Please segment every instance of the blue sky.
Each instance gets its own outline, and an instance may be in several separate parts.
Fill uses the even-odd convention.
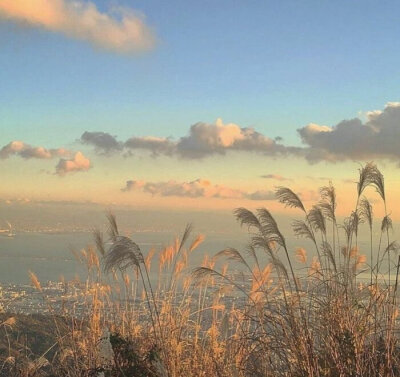
[[[153,51],[140,55],[122,55],[94,49],[83,42],[35,28],[21,28],[10,22],[0,23],[0,39],[2,68],[0,72],[0,114],[3,142],[24,137],[27,142],[57,147],[64,140],[74,141],[85,130],[104,130],[125,138],[134,135],[183,136],[191,124],[201,121],[212,122],[218,117],[244,126],[251,125],[271,137],[282,136],[288,144],[299,144],[296,129],[310,122],[332,125],[343,119],[357,116],[358,111],[379,108],[398,96],[400,52],[396,47],[395,38],[400,32],[397,16],[400,4],[394,1],[173,1],[165,2],[148,0],[132,2],[124,1],[113,2],[125,6],[132,6],[145,15],[147,24],[155,30],[158,42]],[[98,1],[99,10],[106,11],[112,2]]]
[[[20,199],[29,200],[89,201],[169,208],[226,208],[272,200],[274,186],[291,183],[307,201],[318,200],[314,186],[336,180],[347,196],[354,187],[350,178],[355,176],[360,163],[374,159],[390,172],[394,198],[400,196],[398,169],[400,161],[400,105],[399,100],[400,52],[398,46],[400,2],[394,1],[349,0],[345,1],[226,1],[84,0],[0,0],[0,169],[5,182],[0,188],[0,200]],[[85,141],[80,135],[89,130]],[[357,117],[361,120],[339,123]],[[284,140],[275,142],[277,135]]]

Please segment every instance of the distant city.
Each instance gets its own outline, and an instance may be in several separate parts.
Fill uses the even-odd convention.
[[[42,288],[42,292],[30,285],[0,284],[0,312],[8,312],[24,314],[47,313],[54,311],[61,313],[64,311],[69,311],[73,309],[78,316],[82,311],[85,304],[84,298],[85,284],[78,282],[70,282],[66,283],[58,282],[47,282]]]

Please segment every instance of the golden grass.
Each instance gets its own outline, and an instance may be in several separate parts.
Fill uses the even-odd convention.
[[[399,264],[397,257],[398,247],[390,238],[391,221],[386,211],[380,230],[378,247],[373,240],[373,220],[372,205],[363,195],[368,187],[375,188],[386,206],[383,176],[373,163],[361,168],[354,210],[340,227],[336,218],[336,195],[332,185],[320,189],[321,200],[308,211],[291,189],[280,187],[277,191],[277,199],[285,205],[299,210],[305,219],[293,222],[294,233],[311,241],[315,251],[298,248],[292,253],[272,214],[264,208],[254,213],[243,208],[235,211],[238,222],[249,228],[250,246],[244,253],[235,249],[222,250],[213,257],[205,256],[202,265],[193,271],[189,268],[191,255],[204,239],[202,234],[191,239],[190,226],[169,245],[158,251],[153,249],[145,256],[133,240],[120,235],[115,217],[108,213],[110,248],[104,241],[105,237],[98,231],[95,235],[98,254],[91,246],[76,256],[86,265],[88,274],[85,295],[85,315],[77,322],[75,312],[64,312],[64,316],[71,319],[69,339],[60,339],[61,350],[51,362],[51,374],[58,376],[101,376],[182,377],[216,376],[221,377],[307,377],[339,377],[400,376],[400,353],[397,297]],[[359,271],[366,266],[368,258],[359,250],[358,231],[364,221],[371,234],[369,266],[371,277],[367,284],[358,279]],[[112,334],[109,340],[114,358],[106,363],[98,342],[108,328]],[[158,257],[158,282],[150,281],[149,272]],[[385,283],[380,277],[385,259],[389,267],[389,280]],[[41,286],[35,275],[31,274],[32,283],[41,291]],[[293,263],[296,259],[304,267],[295,272]],[[41,367],[36,367],[37,376],[41,375]],[[269,262],[261,264],[266,256]]]

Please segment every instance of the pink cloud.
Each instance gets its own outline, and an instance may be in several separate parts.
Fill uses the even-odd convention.
[[[17,155],[23,158],[28,159],[32,158],[43,159],[51,159],[57,157],[65,157],[69,156],[73,153],[63,148],[53,149],[47,149],[41,146],[37,147],[34,147],[21,141],[13,141],[0,149],[0,158],[6,159],[14,155]]]
[[[145,23],[142,16],[127,8],[115,7],[108,13],[100,12],[94,2],[78,0],[71,1],[65,0],[0,0],[0,18],[16,21],[30,26],[61,33],[69,37],[88,42],[94,46],[118,52],[128,53],[152,49],[155,43],[155,38],[152,32]]]
[[[76,152],[74,156],[70,159],[60,159],[60,160],[56,167],[56,174],[63,176],[69,173],[75,172],[88,171],[91,167],[91,163],[89,159],[84,156],[81,152]]]
[[[127,181],[125,186],[121,191],[126,192],[138,190],[152,195],[165,196],[170,196],[196,198],[210,198],[233,199],[266,200],[270,200],[274,199],[274,192],[265,190],[265,191],[248,192],[219,184],[213,184],[209,181],[204,179],[198,179],[188,182],[178,182],[173,180],[164,182],[150,182],[134,180]]]

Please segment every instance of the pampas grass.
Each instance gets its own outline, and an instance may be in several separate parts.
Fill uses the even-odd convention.
[[[244,207],[233,211],[240,225],[249,230],[249,244],[243,251],[230,247],[216,253],[214,257],[205,256],[202,265],[192,270],[189,257],[204,240],[203,235],[192,236],[193,230],[191,224],[168,245],[158,250],[153,247],[146,256],[134,240],[120,234],[116,217],[107,213],[109,225],[106,235],[97,230],[94,234],[96,249],[89,247],[77,254],[81,263],[86,265],[88,274],[84,292],[84,312],[79,320],[73,311],[62,313],[71,323],[69,335],[59,338],[60,350],[54,360],[50,360],[53,376],[91,376],[101,372],[104,376],[161,377],[197,377],[202,376],[233,377],[392,377],[400,375],[400,356],[398,311],[397,304],[399,265],[398,244],[390,238],[392,222],[387,210],[383,175],[372,162],[360,168],[354,207],[340,225],[336,214],[337,200],[333,184],[320,188],[320,200],[308,209],[291,188],[279,187],[276,191],[277,200],[285,206],[296,209],[303,218],[291,222],[294,236],[309,242],[293,251],[273,214],[265,207],[253,212]],[[383,203],[384,218],[376,220],[372,203],[367,197],[370,188],[374,189]],[[99,343],[109,328],[112,335],[107,336],[108,363],[106,369],[100,360]],[[361,250],[358,238],[361,227],[366,227],[370,235],[369,250]],[[31,279],[34,286],[42,291],[40,282],[32,272]],[[358,278],[361,271],[369,271],[368,283]],[[381,229],[375,241],[373,229],[377,220]],[[150,268],[159,272],[156,281],[150,279]]]

